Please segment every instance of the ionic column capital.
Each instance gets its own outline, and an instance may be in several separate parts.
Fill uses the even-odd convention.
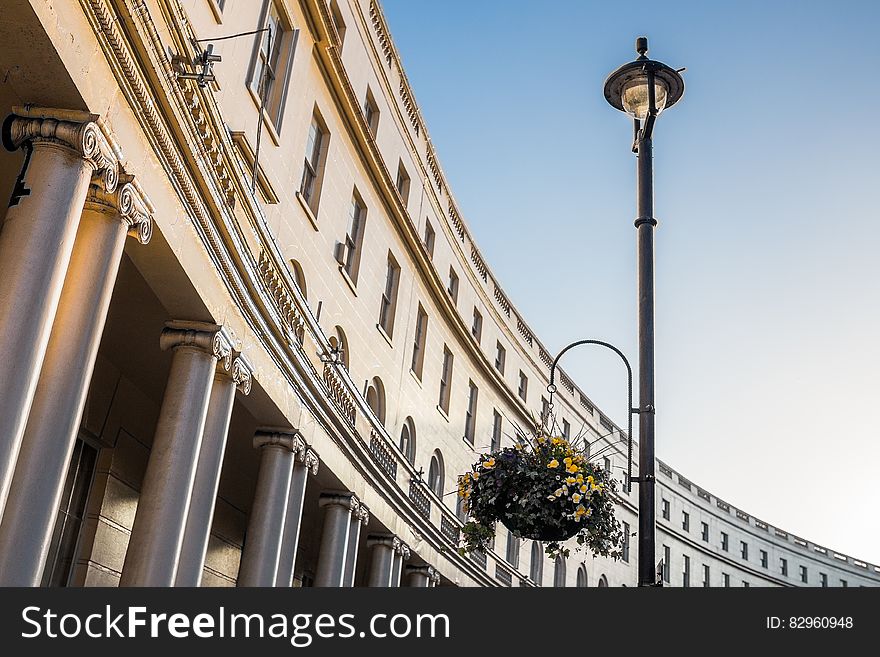
[[[171,321],[167,323],[160,336],[160,349],[165,350],[187,347],[200,349],[210,354],[221,363],[227,371],[232,367],[232,346],[228,338],[222,333],[220,325],[198,322]]]
[[[264,430],[259,430],[254,434],[253,443],[254,448],[261,448],[271,446],[280,446],[292,452],[299,457],[306,452],[307,446],[300,433],[295,430],[291,432]]]
[[[330,492],[322,493],[319,498],[319,506],[323,507],[337,505],[348,509],[352,518],[357,520],[364,525],[368,524],[369,520],[369,510],[357,497],[354,493],[343,491]]]
[[[406,565],[406,574],[416,574],[427,578],[435,586],[439,583],[440,579],[439,572],[431,565]]]
[[[309,446],[298,460],[310,471],[312,475],[316,475],[318,471],[320,463],[318,455]]]
[[[93,179],[108,192],[115,191],[119,181],[119,172],[118,159],[113,147],[96,122],[94,115],[84,115],[92,120],[79,121],[63,119],[45,115],[37,116],[23,116],[18,113],[9,115],[3,124],[2,139],[4,146],[12,152],[27,142],[55,144],[74,151],[93,167]]]
[[[237,352],[231,365],[231,378],[240,392],[245,395],[248,395],[252,386],[252,370],[244,359]]]
[[[128,226],[128,234],[137,239],[142,244],[146,244],[151,240],[153,226],[152,217],[153,207],[143,191],[135,181],[133,176],[122,174],[119,186],[113,191],[107,192],[103,186],[94,183],[90,185],[86,201],[86,206],[94,210],[118,217]]]
[[[400,543],[399,538],[391,534],[370,534],[367,538],[367,547],[384,546],[389,548],[395,552]]]

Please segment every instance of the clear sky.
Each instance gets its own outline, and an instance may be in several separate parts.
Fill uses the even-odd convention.
[[[630,151],[632,124],[605,102],[601,89],[608,72],[635,57],[634,38],[648,35],[651,56],[677,68],[687,66],[685,97],[659,119],[655,132],[655,214],[660,222],[656,237],[657,455],[699,485],[753,515],[827,547],[880,564],[880,431],[876,415],[880,409],[880,213],[873,197],[880,193],[880,66],[880,3],[847,1],[616,2],[501,0],[382,0],[384,12],[458,205],[497,278],[542,342],[554,352],[576,338],[601,338],[617,344],[636,362],[635,159]],[[614,421],[625,427],[625,375],[614,356],[591,346],[567,354],[563,366]]]

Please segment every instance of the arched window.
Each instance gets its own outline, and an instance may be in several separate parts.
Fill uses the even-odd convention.
[[[414,423],[411,417],[407,417],[401,430],[400,441],[399,446],[406,459],[412,464],[415,460],[416,442],[416,435]]]
[[[442,498],[443,494],[444,480],[444,469],[442,456],[438,450],[433,453],[430,462],[427,482],[430,489],[437,495]]]
[[[605,575],[601,575],[598,582],[598,587],[608,587],[608,584],[607,579]]]
[[[556,557],[554,567],[554,587],[566,587],[566,566],[564,558],[561,555]]]
[[[305,276],[302,267],[299,262],[295,260],[291,260],[291,266],[294,279],[304,299],[308,302],[307,287]]]
[[[340,326],[335,326],[335,334],[337,346],[339,353],[339,362],[347,371],[349,368],[349,344],[346,336],[343,330]]]
[[[586,567],[582,564],[579,568],[577,574],[576,587],[588,587],[588,579]]]
[[[385,422],[385,395],[384,386],[378,376],[374,377],[367,390],[366,399],[368,405],[376,416],[380,423],[384,426]]]
[[[530,577],[538,586],[542,586],[543,558],[543,552],[541,543],[533,542],[531,550],[530,569]]]

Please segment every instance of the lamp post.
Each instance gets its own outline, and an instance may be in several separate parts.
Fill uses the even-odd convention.
[[[604,85],[604,97],[615,108],[633,117],[634,134],[633,152],[637,154],[637,216],[635,223],[637,235],[638,291],[639,419],[639,477],[632,479],[639,484],[638,586],[658,586],[654,562],[656,554],[655,547],[654,402],[654,304],[653,233],[657,222],[653,215],[652,135],[655,122],[660,112],[676,103],[684,93],[684,82],[679,71],[647,57],[647,38],[641,37],[636,40],[637,59],[620,67],[609,76]]]

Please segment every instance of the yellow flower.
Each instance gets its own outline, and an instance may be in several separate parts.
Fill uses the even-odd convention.
[[[563,460],[563,461],[566,465],[570,465],[572,461],[572,458],[570,457],[565,457]]]
[[[481,463],[482,468],[490,469],[494,467],[495,463],[495,459],[491,456],[489,459]]]
[[[479,477],[479,472],[475,472],[471,475],[474,480],[477,480]]]
[[[567,472],[572,473],[576,473],[579,471],[579,467],[573,464],[570,464],[566,469]]]
[[[579,518],[586,513],[586,508],[582,504],[577,507],[575,514],[576,517]]]
[[[554,445],[558,445],[562,444],[563,441],[559,438],[558,437],[554,437],[551,442]]]
[[[576,493],[574,494],[573,494],[571,498],[574,503],[576,503],[580,502],[582,496],[580,494]]]
[[[585,485],[581,485],[579,489],[581,493],[586,493],[588,489],[589,488]]]
[[[588,482],[591,486],[594,485],[595,485],[595,480],[593,476],[591,475],[590,475],[586,478],[587,484]]]
[[[547,465],[548,468],[556,468],[559,466],[559,462],[555,459],[552,459]]]
[[[578,474],[576,478],[577,483],[581,484],[582,483],[584,482],[584,479],[582,474]]]
[[[554,496],[559,497],[563,496],[563,492],[562,488],[560,488],[555,491],[554,492]]]
[[[568,477],[565,479],[565,483],[569,485],[572,485],[576,483],[576,479],[573,477]]]
[[[546,439],[542,436],[538,436],[537,440],[539,444],[543,444],[544,443]]]

